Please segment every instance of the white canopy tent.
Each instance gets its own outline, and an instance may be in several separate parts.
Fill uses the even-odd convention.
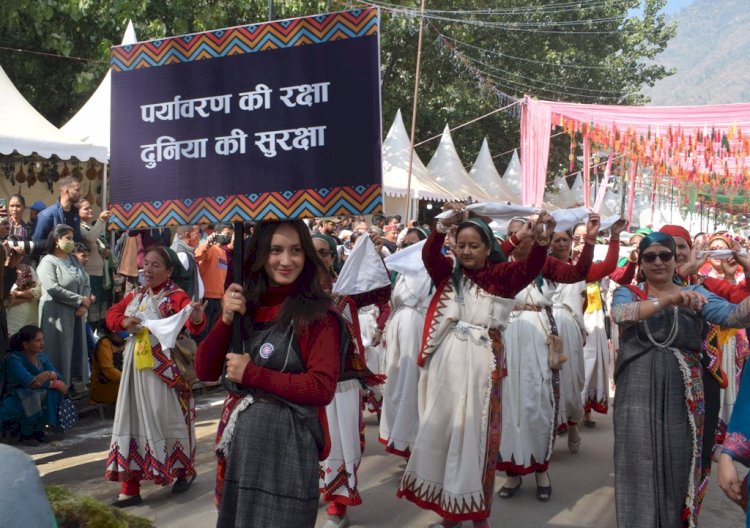
[[[488,145],[487,139],[484,138],[479,152],[469,175],[476,183],[490,195],[493,201],[505,201],[518,203],[518,198],[502,179],[495,166]]]
[[[60,129],[65,133],[74,138],[99,146],[105,147],[109,154],[110,140],[111,88],[111,70],[108,70],[103,80],[95,92],[77,113]],[[129,21],[122,41],[123,45],[136,43],[137,39],[132,21]]]
[[[502,181],[508,186],[517,198],[517,202],[521,204],[521,165],[517,150],[514,150],[511,160],[502,177]]]
[[[406,203],[408,174],[411,143],[403,121],[402,115],[399,109],[382,146],[382,160],[384,203],[384,209],[387,214],[404,214]],[[445,189],[436,182],[416,153],[414,153],[410,194],[412,200],[420,200],[448,201],[453,199],[453,193]]]
[[[470,177],[459,157],[452,139],[448,125],[445,126],[440,143],[427,168],[430,173],[441,186],[452,190],[452,194],[463,200],[469,197],[475,201],[491,201],[490,194],[476,184]]]
[[[107,151],[104,147],[82,142],[69,136],[57,128],[34,109],[16,88],[1,66],[0,68],[0,154],[10,155],[15,152],[24,156],[35,154],[43,158],[57,157],[63,160],[74,158],[81,160],[95,159],[101,162],[107,162]]]

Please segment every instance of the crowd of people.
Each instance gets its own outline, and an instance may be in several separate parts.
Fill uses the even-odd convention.
[[[326,528],[344,528],[362,500],[358,476],[364,445],[364,412],[375,413],[383,451],[407,460],[397,495],[439,515],[433,528],[449,528],[467,521],[485,528],[494,502],[512,499],[527,475],[534,475],[537,500],[553,501],[550,459],[556,440],[564,434],[571,455],[585,449],[585,428],[596,427],[596,413],[608,414],[613,393],[616,516],[620,526],[695,526],[714,462],[718,464],[718,484],[730,499],[746,507],[747,483],[740,483],[733,461],[750,464],[750,381],[741,375],[749,349],[745,328],[750,326],[750,287],[744,277],[750,270],[746,241],[726,232],[690,235],[681,225],[627,232],[623,219],[603,230],[598,214],[564,231],[547,212],[498,225],[466,212],[462,203],[445,205],[450,214],[430,226],[386,216],[263,221],[243,229],[242,282],[233,277],[235,230],[231,223],[126,232],[110,239],[106,229],[108,210],[95,217],[75,178],[65,178],[57,201],[26,218],[24,197],[14,194],[0,215],[3,307],[0,316],[2,361],[0,423],[4,431],[30,447],[65,433],[61,413],[70,398],[114,405],[114,421],[105,477],[121,486],[112,504],[120,508],[140,504],[142,481],[171,486],[173,494],[187,491],[196,476],[194,382],[218,382],[227,393],[216,437],[218,526],[314,526],[320,499],[327,503]],[[343,295],[335,286],[354,250],[365,247],[372,266],[383,270],[387,283]],[[500,490],[493,489],[497,472],[506,477]]]

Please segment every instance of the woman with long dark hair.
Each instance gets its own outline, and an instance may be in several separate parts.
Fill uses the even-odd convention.
[[[215,380],[220,377],[228,391],[217,434],[218,463],[216,497],[219,514],[217,527],[247,526],[314,527],[318,505],[318,461],[326,458],[329,446],[324,407],[333,399],[341,361],[342,325],[323,286],[326,271],[317,255],[308,230],[301,220],[273,220],[259,223],[250,239],[245,268],[245,285],[231,284],[222,298],[222,315],[197,350],[195,368],[200,380]],[[241,316],[242,341],[240,350],[229,352],[233,319]]]

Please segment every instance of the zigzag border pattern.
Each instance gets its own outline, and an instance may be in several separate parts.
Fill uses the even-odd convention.
[[[220,196],[206,198],[111,204],[110,209],[113,213],[110,219],[110,229],[143,229],[158,227],[223,222],[257,221],[265,219],[316,217],[343,215],[373,214],[382,212],[382,189],[380,185],[361,185],[353,187],[338,187],[292,191]]]
[[[112,48],[111,69],[116,72],[217,58],[232,55],[286,48],[375,35],[378,31],[379,15],[377,7],[258,24],[243,26],[132,44]]]

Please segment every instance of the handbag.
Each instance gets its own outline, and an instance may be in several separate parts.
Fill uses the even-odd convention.
[[[194,362],[197,345],[193,339],[182,333],[178,337],[172,350],[172,358],[186,383],[191,386],[198,378],[194,368]]]
[[[58,425],[65,431],[71,428],[78,420],[78,416],[73,403],[69,396],[66,395],[61,398],[58,408],[57,416],[58,420]]]
[[[545,307],[545,309],[550,326],[550,333],[547,337],[548,361],[550,368],[558,371],[567,360],[567,358],[563,352],[564,343],[562,337],[559,335],[550,305]]]

